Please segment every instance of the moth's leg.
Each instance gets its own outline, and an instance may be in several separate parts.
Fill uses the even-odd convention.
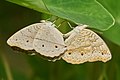
[[[65,34],[63,34],[63,38],[65,39],[69,37],[74,31],[72,29],[71,31]]]

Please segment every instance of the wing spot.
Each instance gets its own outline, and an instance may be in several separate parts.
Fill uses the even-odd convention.
[[[104,55],[103,51],[102,54],[103,55]]]
[[[55,48],[58,48],[58,46],[55,46]]]
[[[29,42],[29,40],[25,41],[28,42]]]
[[[67,47],[66,45],[65,47]]]
[[[41,46],[44,47],[44,45]]]
[[[68,54],[71,55],[70,51]]]
[[[14,39],[17,41],[19,39]]]
[[[80,54],[83,56],[83,53]]]

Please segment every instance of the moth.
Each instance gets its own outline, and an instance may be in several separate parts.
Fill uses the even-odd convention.
[[[59,30],[55,28],[56,25],[49,21],[42,20],[41,23],[36,23],[28,26],[20,30],[14,34],[7,40],[7,44],[11,46],[12,48],[19,49],[30,52],[34,53],[38,53],[44,56],[52,58],[57,57],[64,53],[64,52],[66,49],[63,37],[63,35]]]
[[[65,40],[66,47],[67,45],[67,50],[65,52],[62,57],[62,59],[69,63],[76,64],[80,64],[86,62],[90,62],[99,61],[106,62],[112,58],[110,57],[112,57],[109,49],[106,44],[96,33],[89,29],[86,29],[87,25],[81,25],[83,26],[78,26],[76,27],[71,31],[66,34],[64,34],[65,37],[69,37]]]

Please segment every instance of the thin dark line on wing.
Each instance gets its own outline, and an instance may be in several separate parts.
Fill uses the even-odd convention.
[[[19,32],[23,35],[24,35],[22,31]]]
[[[26,30],[29,30],[27,31],[31,33],[31,31],[29,28]]]
[[[24,36],[29,37],[32,39],[35,39],[33,37],[29,36],[28,36],[21,31],[20,33]]]
[[[41,27],[40,25],[35,25],[34,29],[38,31]]]
[[[28,36],[24,34],[21,32],[21,34],[27,37],[29,37],[33,39],[36,39],[48,42],[56,44],[63,46],[66,46],[58,43],[57,43],[49,41],[44,39],[34,38],[30,36]]]
[[[57,43],[50,41],[43,39],[35,38],[33,39],[38,39],[39,40],[48,42],[56,44],[63,46],[66,46],[58,43]]]

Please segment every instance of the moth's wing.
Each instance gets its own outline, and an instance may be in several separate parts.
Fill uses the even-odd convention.
[[[111,57],[112,57],[109,49],[104,41],[94,32],[88,29],[81,29],[83,30],[79,30],[79,32],[75,32],[75,30],[65,41],[66,46],[67,44],[67,50],[62,57],[63,59],[64,60],[69,63],[76,64],[78,64],[86,62],[102,61],[105,62],[111,59]]]
[[[34,38],[38,31],[42,26],[46,24],[47,23],[37,23],[30,25],[20,30],[14,34],[7,40],[7,44],[14,48],[15,47],[25,50],[33,50],[33,42]]]
[[[37,35],[35,37],[33,42],[33,46],[36,52],[37,52],[44,56],[53,58],[56,57],[60,56],[63,52],[64,54],[65,49],[66,50],[64,42],[62,33],[59,31],[54,27],[56,25],[52,24],[48,24],[48,25],[45,26],[47,27],[44,27],[38,31]]]

